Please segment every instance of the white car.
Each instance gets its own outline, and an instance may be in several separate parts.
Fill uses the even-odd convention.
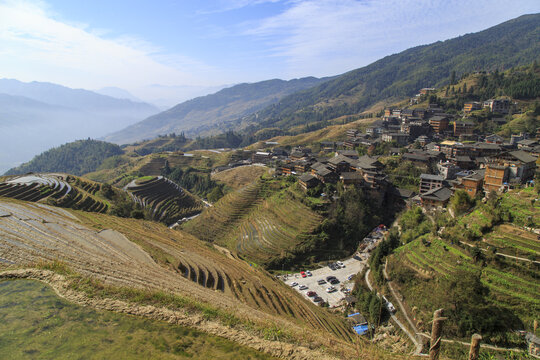
[[[293,287],[294,287],[298,285],[298,283],[296,282],[294,282],[290,284],[292,288]]]
[[[299,290],[304,290],[308,289],[308,286],[304,285],[301,285],[299,288]]]
[[[310,271],[306,271],[305,274],[308,276],[312,276],[312,273]]]
[[[326,291],[327,293],[331,293],[337,291],[337,289],[333,286],[331,286],[327,288]]]
[[[346,267],[345,266],[343,262],[339,261],[335,262],[342,268]]]

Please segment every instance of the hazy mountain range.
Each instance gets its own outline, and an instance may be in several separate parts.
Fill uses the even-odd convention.
[[[332,78],[319,79],[311,77],[287,81],[275,79],[249,84],[240,84],[181,103],[159,114],[155,106],[132,101],[134,97],[121,89],[107,88],[99,91],[125,99],[115,98],[84,90],[77,90],[46,83],[22,83],[15,80],[0,80],[1,107],[0,112],[0,171],[4,171],[48,148],[79,138],[96,137],[119,144],[128,143],[174,132],[193,137],[217,134],[230,129],[252,133],[264,128],[273,128],[288,134],[302,131],[305,125],[324,127],[326,121],[340,116],[358,114],[377,102],[392,99],[402,99],[415,94],[423,87],[434,87],[448,84],[453,73],[458,77],[474,71],[495,71],[530,63],[540,58],[540,13],[519,17],[480,32],[409,49],[400,53],[388,56],[369,65]]]
[[[10,79],[0,79],[0,173],[25,161],[30,160],[33,156],[54,146],[78,139],[101,136],[115,130],[121,129],[160,111],[153,105],[123,99],[119,99],[80,89],[73,89],[55,84],[38,82],[26,83]]]
[[[540,14],[522,16],[477,33],[469,34],[445,41],[439,41],[433,44],[415,47],[379,60],[369,65],[332,78],[323,79],[307,78],[288,81],[272,80],[251,84],[240,84],[207,96],[190,100],[105,137],[105,140],[121,144],[154,137],[173,132],[184,132],[189,136],[203,136],[231,130],[253,133],[264,128],[274,128],[285,133],[302,131],[304,125],[325,126],[325,121],[345,115],[358,114],[377,102],[392,99],[401,99],[416,94],[421,88],[445,85],[449,83],[453,71],[459,77],[469,72],[499,70],[530,63],[540,56]]]
[[[328,78],[320,79],[312,77],[286,81],[276,79],[253,83],[246,83],[237,85],[221,90],[214,94],[196,98],[177,105],[165,111],[103,138],[104,140],[120,144],[129,143],[140,140],[153,138],[161,134],[176,133],[184,132],[188,136],[193,136],[217,134],[230,122],[259,110],[278,101],[285,96],[300,90],[314,86],[328,80]]]

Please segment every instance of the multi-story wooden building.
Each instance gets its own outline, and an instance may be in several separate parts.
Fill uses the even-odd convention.
[[[443,186],[444,177],[443,179],[443,177],[439,175],[425,174],[421,174],[420,179],[419,194],[423,194],[431,190],[439,188]]]
[[[478,102],[469,102],[464,104],[463,112],[465,113],[469,113],[473,111],[480,110],[482,109],[482,103]]]
[[[429,119],[429,123],[435,133],[440,134],[448,129],[449,123],[449,118],[446,116],[441,115],[437,115],[435,116],[434,116]]]
[[[496,192],[501,190],[508,181],[509,176],[509,172],[508,167],[494,163],[490,164],[487,164],[485,171],[484,184],[483,186],[485,191],[488,192],[494,191]]]
[[[473,135],[473,131],[475,126],[475,122],[463,121],[455,121],[454,124],[454,136],[458,137],[464,135]]]

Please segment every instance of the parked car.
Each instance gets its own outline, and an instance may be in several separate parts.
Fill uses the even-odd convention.
[[[309,291],[305,294],[309,297],[313,297],[317,296],[317,293],[314,291]]]
[[[312,274],[309,270],[305,272],[307,276],[312,276]]]
[[[334,279],[336,279],[336,277],[334,276],[327,276],[326,279],[327,282],[329,282]]]
[[[354,274],[350,274],[347,278],[348,281],[349,279],[349,281],[356,275]]]
[[[340,261],[338,261],[335,263],[341,267],[344,267],[344,263]]]
[[[330,280],[330,284],[335,285],[335,284],[339,284],[340,282],[337,278],[333,278],[335,279]]]
[[[320,279],[316,282],[320,285],[322,285],[326,284],[326,281],[324,279]]]
[[[298,288],[301,290],[305,290],[308,289],[308,286],[304,285],[302,285]]]
[[[298,283],[296,282],[294,282],[290,284],[292,285],[290,286],[294,287],[298,285]]]
[[[362,258],[360,256],[356,255],[353,256],[353,257],[355,260],[362,261]]]
[[[337,291],[337,289],[333,286],[331,286],[327,288],[326,291],[327,293],[331,293]]]
[[[306,273],[303,271],[300,272],[300,273],[302,277],[303,278],[307,277]]]
[[[324,300],[319,296],[316,297],[312,300],[316,303],[321,302]]]

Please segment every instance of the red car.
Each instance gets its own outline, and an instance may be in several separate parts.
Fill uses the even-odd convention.
[[[317,296],[317,293],[314,291],[309,291],[305,294],[309,297],[312,297]]]
[[[300,273],[302,277],[302,278],[306,278],[307,276],[305,272],[303,271],[300,272]]]

